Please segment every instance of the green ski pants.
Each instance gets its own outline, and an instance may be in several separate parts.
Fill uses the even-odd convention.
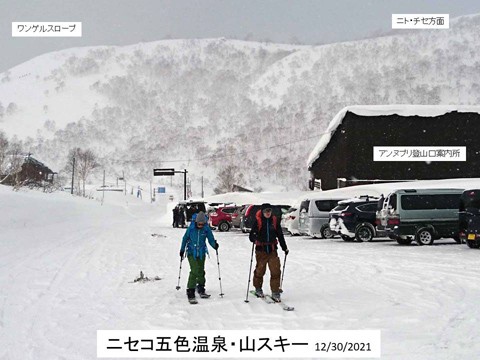
[[[196,287],[196,285],[200,285],[205,286],[205,272],[204,268],[205,262],[205,256],[201,259],[197,258],[195,259],[192,255],[188,255],[188,259],[190,266],[190,272],[187,285],[187,288],[191,289]]]

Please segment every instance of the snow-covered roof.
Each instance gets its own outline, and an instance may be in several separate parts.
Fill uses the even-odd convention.
[[[379,197],[370,196],[368,197],[356,197],[343,200],[339,201],[338,204],[353,203],[357,203],[368,202],[377,201],[381,198]]]
[[[413,186],[413,185],[402,183],[381,183],[377,184],[373,184],[350,186],[348,187],[326,190],[318,192],[312,192],[312,194],[308,199],[312,201],[321,200],[331,200],[348,199],[360,196],[366,196],[377,197],[383,194],[388,194],[393,189],[400,187],[409,186]]]
[[[289,192],[263,192],[259,193],[239,192],[231,192],[223,194],[212,195],[204,198],[205,202],[211,203],[215,202],[234,203],[238,205],[253,204],[271,203],[277,205],[293,205],[299,197],[307,196],[311,192],[295,191],[291,191]]]
[[[331,200],[344,198],[344,199],[367,195],[374,197],[379,197],[383,194],[385,196],[394,191],[401,189],[438,189],[455,188],[459,189],[480,188],[480,178],[456,178],[454,179],[422,180],[403,182],[393,182],[373,184],[358,185],[335,189],[327,190],[316,192],[311,191],[311,195],[306,198],[311,201],[332,199]]]
[[[32,157],[31,155],[19,154],[11,155],[13,154],[7,154],[6,157],[6,161],[5,170],[6,174],[9,174],[11,170],[15,171],[19,171],[21,170],[21,166],[17,169],[12,169],[15,160],[17,160],[18,165],[22,165],[25,163],[31,163],[37,166],[38,167],[43,168],[48,172],[52,173],[54,172],[43,163]]]
[[[321,136],[319,141],[310,154],[307,163],[309,169],[319,157],[322,152],[327,146],[336,129],[342,122],[347,112],[351,112],[357,115],[364,116],[383,116],[396,114],[400,116],[411,116],[434,117],[446,114],[454,111],[467,113],[469,112],[480,113],[480,106],[456,105],[356,105],[352,106],[348,106],[339,111],[332,120],[323,135]]]
[[[180,204],[187,204],[185,205],[194,204],[204,203],[206,202],[202,199],[190,199],[186,200],[181,200],[177,203]]]

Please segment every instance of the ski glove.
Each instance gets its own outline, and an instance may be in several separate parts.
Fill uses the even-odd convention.
[[[218,250],[219,246],[218,242],[215,242],[214,246],[212,247],[216,250]]]
[[[180,257],[183,258],[185,252],[186,251],[182,250],[180,252]]]

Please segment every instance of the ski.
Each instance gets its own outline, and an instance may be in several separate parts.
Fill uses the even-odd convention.
[[[254,290],[251,290],[250,293],[251,294],[257,298],[258,298],[269,304],[271,304],[275,302],[270,298],[266,296],[262,297],[257,296],[257,295]]]
[[[277,301],[273,299],[270,295],[266,295],[266,297],[270,299],[272,302],[276,303],[282,307],[284,311],[293,311],[294,309],[295,308],[286,304],[281,301]]]

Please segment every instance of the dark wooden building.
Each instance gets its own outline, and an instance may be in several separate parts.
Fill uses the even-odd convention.
[[[480,106],[442,106],[396,105],[379,106],[353,106],[342,109],[335,117],[311,154],[308,161],[308,169],[311,174],[310,189],[315,180],[321,180],[322,190],[337,188],[341,177],[350,180],[362,180],[357,183],[365,183],[376,179],[385,180],[415,180],[480,177]],[[373,150],[375,146],[416,147],[424,146],[447,147],[466,147],[466,161],[398,161],[398,157],[387,161],[373,161]]]
[[[40,185],[45,182],[52,183],[54,178],[54,172],[44,164],[36,159],[29,155],[19,155],[16,157],[21,157],[23,162],[21,166],[21,171],[14,173],[10,171],[6,174],[0,175],[0,180],[3,184],[7,185],[24,184],[32,184],[32,183]]]
[[[249,188],[234,184],[232,187],[232,192],[253,192],[253,190]]]

